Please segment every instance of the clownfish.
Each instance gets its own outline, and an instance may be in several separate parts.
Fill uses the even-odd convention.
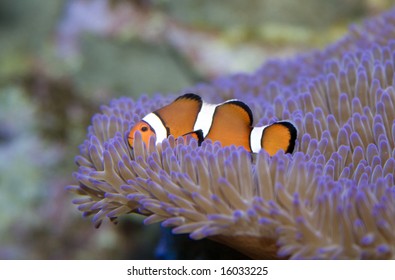
[[[274,155],[277,151],[281,149],[288,153],[292,153],[294,148],[297,135],[297,131],[295,127],[291,122],[285,121],[276,122],[270,125],[258,127],[252,127],[253,119],[252,113],[249,107],[244,103],[235,99],[228,100],[222,103],[216,104],[210,104],[203,101],[200,96],[191,93],[180,96],[171,103],[147,115],[130,130],[128,137],[129,144],[133,149],[134,139],[134,134],[138,131],[141,133],[143,141],[148,145],[150,137],[156,136],[156,144],[160,143],[170,135],[172,135],[176,138],[181,136],[186,137],[189,135],[196,139],[199,145],[206,139],[220,142],[222,146],[228,146],[232,145],[244,147],[248,152],[257,153],[262,149],[266,150],[270,155]]]
[[[203,135],[199,129],[197,133],[190,133],[196,129],[194,129],[200,112],[203,106],[203,102],[199,95],[192,94],[186,94],[175,99],[172,103],[161,108],[153,112],[148,114],[131,129],[129,133],[128,140],[130,146],[133,147],[134,139],[134,135],[138,130],[141,134],[144,142],[148,147],[149,140],[152,136],[156,136],[156,144],[160,143],[170,135],[172,135],[176,138],[189,134],[198,140],[200,144],[203,140]]]

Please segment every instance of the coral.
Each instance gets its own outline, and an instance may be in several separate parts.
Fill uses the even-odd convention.
[[[287,61],[271,60],[253,74],[240,74],[217,80],[210,84],[200,84],[185,90],[194,92],[213,102],[237,97],[251,106],[256,121],[253,125],[262,125],[278,119],[290,119],[298,126],[299,136],[293,156],[280,152],[270,158],[264,150],[254,156],[235,146],[222,148],[218,143],[204,142],[200,148],[194,140],[188,143],[170,137],[157,147],[153,141],[146,148],[137,134],[134,151],[129,149],[126,136],[131,127],[143,116],[171,101],[174,97],[157,96],[153,98],[142,97],[137,100],[120,98],[101,108],[101,113],[94,116],[85,141],[80,147],[80,155],[75,158],[79,169],[74,175],[79,184],[67,187],[82,197],[73,201],[85,215],[93,215],[93,222],[98,226],[104,218],[115,219],[121,215],[134,212],[147,216],[145,223],[161,222],[165,226],[173,226],[173,233],[189,233],[192,239],[210,238],[226,244],[253,258],[334,259],[372,259],[395,258],[395,111],[395,74],[395,9],[365,22],[361,27],[353,27],[343,39],[321,51],[303,54]]]

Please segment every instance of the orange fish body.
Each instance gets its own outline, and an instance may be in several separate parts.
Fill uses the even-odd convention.
[[[195,129],[202,129],[202,132],[204,139],[209,139],[214,142],[216,141],[220,142],[222,146],[228,146],[233,145],[238,146],[242,146],[249,150],[249,135],[251,130],[252,118],[252,113],[249,107],[241,101],[235,100],[229,100],[215,106],[214,110],[210,113],[205,114],[204,125],[197,125]]]
[[[258,153],[262,148],[272,156],[282,149],[287,153],[292,153],[295,145],[295,141],[297,137],[297,131],[294,125],[288,121],[280,121],[266,126],[258,127],[251,127],[253,120],[252,113],[249,107],[241,101],[235,100],[231,100],[217,105],[213,114],[209,130],[207,134],[203,133],[204,139],[208,139],[220,142],[222,146],[228,146],[232,145],[244,147],[248,152]]]
[[[232,145],[244,147],[247,151],[256,153],[263,148],[271,155],[282,149],[286,152],[292,153],[297,135],[297,131],[295,127],[291,122],[285,121],[277,122],[267,126],[257,127],[252,127],[253,119],[251,110],[246,104],[238,100],[229,100],[219,104],[211,104],[203,102],[199,96],[194,94],[186,94],[179,97],[170,104],[156,111],[147,115],[131,129],[128,137],[129,145],[133,147],[135,131],[140,131],[144,143],[148,145],[150,137],[155,136],[157,145],[170,135],[172,135],[176,138],[181,136],[185,137],[189,135],[197,139],[199,144],[206,139],[220,142],[222,146],[228,146]]]

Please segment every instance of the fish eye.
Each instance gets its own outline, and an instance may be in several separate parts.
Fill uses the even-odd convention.
[[[144,132],[148,131],[148,127],[146,126],[142,126],[141,131]]]

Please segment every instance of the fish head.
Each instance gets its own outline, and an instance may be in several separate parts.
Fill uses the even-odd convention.
[[[146,122],[142,120],[141,120],[131,129],[129,134],[128,137],[128,141],[131,148],[133,148],[134,144],[135,134],[138,130],[141,135],[142,139],[146,146],[147,148],[151,137],[156,136],[156,134],[153,128]]]

